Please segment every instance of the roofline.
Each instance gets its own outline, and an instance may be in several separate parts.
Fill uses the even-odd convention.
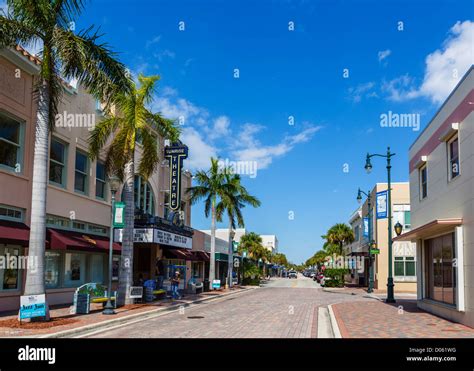
[[[410,146],[409,149],[410,150],[420,138],[426,130],[427,130],[438,115],[459,87],[464,81],[474,68],[474,64],[471,65],[471,66],[456,85],[448,96],[433,116],[432,118],[422,131],[421,131],[417,137]]]

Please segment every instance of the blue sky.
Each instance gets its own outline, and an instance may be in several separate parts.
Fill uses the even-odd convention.
[[[93,24],[100,27],[107,41],[133,73],[160,74],[161,80],[153,108],[172,118],[184,117],[183,138],[190,148],[190,159],[184,164],[194,170],[206,166],[211,155],[231,160],[257,161],[258,171],[256,178],[244,177],[244,184],[263,201],[260,209],[245,208],[246,229],[263,234],[277,234],[281,249],[295,264],[304,261],[322,246],[321,235],[335,222],[346,222],[357,206],[356,191],[359,186],[366,190],[386,180],[385,163],[375,159],[373,174],[367,175],[363,168],[366,151],[385,152],[388,144],[397,154],[393,162],[393,181],[408,181],[408,148],[420,132],[409,128],[380,127],[380,115],[389,111],[399,114],[419,114],[422,129],[473,61],[473,1],[352,1],[150,1],[98,0],[86,3],[86,10],[78,21],[77,29]],[[202,205],[193,207],[192,222],[194,228],[209,229],[210,221],[204,218]],[[348,69],[349,77],[343,78],[344,69]],[[294,116],[294,125],[289,124],[289,116]],[[294,22],[294,30],[289,30],[289,22]],[[239,70],[239,78],[234,78],[235,69]],[[184,22],[184,31],[179,29],[180,22]]]

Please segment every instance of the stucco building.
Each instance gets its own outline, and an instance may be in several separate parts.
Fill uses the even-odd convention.
[[[63,83],[63,99],[59,107],[60,120],[65,126],[55,128],[50,137],[50,150],[47,198],[47,234],[45,264],[45,281],[49,305],[71,303],[75,288],[87,282],[107,283],[111,198],[104,167],[104,157],[92,162],[88,156],[88,139],[92,126],[103,118],[101,104],[79,86]],[[35,134],[36,106],[33,97],[34,82],[39,70],[39,60],[18,46],[15,50],[6,49],[0,50],[0,256],[28,254],[33,158]],[[201,277],[204,268],[193,266],[191,262],[202,260],[201,256],[192,253],[191,207],[184,192],[191,184],[191,174],[187,170],[182,173],[182,225],[173,222],[173,216],[168,207],[169,197],[169,166],[165,160],[147,181],[136,175],[135,180],[135,204],[136,214],[134,262],[134,280],[151,278],[156,273],[156,260],[163,260],[164,276],[177,267],[185,272],[187,280],[199,272]],[[0,268],[0,311],[15,310],[19,308],[19,300],[24,288],[26,271],[21,269],[4,269]],[[143,231],[160,231],[169,236],[180,236],[181,244],[144,241],[139,237],[147,234]],[[118,264],[121,249],[118,238],[114,245],[114,286],[118,278]],[[160,139],[159,150],[163,159],[164,141]],[[122,188],[117,191],[117,201],[121,200]],[[137,163],[141,155],[139,147],[136,153]]]
[[[395,239],[415,242],[417,247],[418,307],[448,319],[474,327],[474,113],[474,70],[472,66],[410,148],[409,153],[410,187],[412,214],[412,230]]]

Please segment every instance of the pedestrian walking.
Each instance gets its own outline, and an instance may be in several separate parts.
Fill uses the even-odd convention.
[[[176,271],[174,276],[170,279],[171,283],[172,297],[174,299],[181,299],[181,295],[180,295],[178,290],[180,281],[180,272],[178,271]]]

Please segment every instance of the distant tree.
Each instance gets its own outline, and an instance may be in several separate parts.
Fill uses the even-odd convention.
[[[339,255],[343,255],[343,245],[351,243],[354,241],[354,233],[351,227],[344,223],[339,223],[332,226],[322,238],[326,239],[328,245],[324,248],[328,253],[331,252],[335,253]]]

